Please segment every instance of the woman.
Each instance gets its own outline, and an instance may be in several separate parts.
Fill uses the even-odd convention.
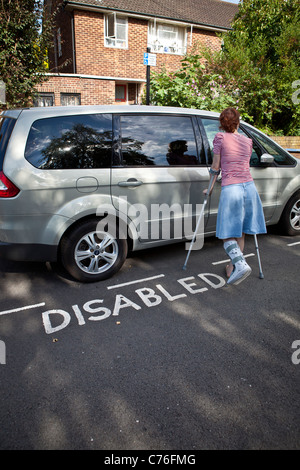
[[[245,234],[251,234],[266,233],[266,228],[262,205],[250,172],[250,159],[252,152],[252,140],[244,135],[238,133],[240,114],[235,108],[227,108],[220,114],[220,127],[224,132],[217,132],[213,142],[213,162],[210,172],[215,175],[214,183],[220,170],[222,170],[222,186],[219,204],[217,222],[216,236],[223,240],[225,250],[232,262],[225,268],[228,279],[227,284],[237,284],[244,280],[251,272],[251,268],[245,260],[243,254],[245,239]]]

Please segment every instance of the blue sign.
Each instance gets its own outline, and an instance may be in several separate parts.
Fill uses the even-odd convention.
[[[155,66],[156,66],[156,54],[146,53],[144,53],[144,65]]]

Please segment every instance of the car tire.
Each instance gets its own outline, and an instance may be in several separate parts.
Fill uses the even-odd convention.
[[[97,226],[99,219],[94,218],[89,220],[79,223],[73,230],[63,237],[61,244],[61,259],[65,268],[74,279],[83,282],[95,282],[104,280],[114,275],[122,267],[127,255],[128,247],[126,238],[118,233],[111,227],[99,230]]]
[[[300,191],[299,191],[293,195],[288,202],[282,214],[280,222],[281,227],[287,235],[300,235]]]

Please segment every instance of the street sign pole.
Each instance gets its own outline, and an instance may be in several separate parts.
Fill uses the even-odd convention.
[[[150,103],[150,66],[148,63],[146,73],[146,105],[149,105]],[[151,50],[148,46],[147,49],[147,53],[150,53]]]
[[[156,54],[152,54],[150,53],[151,49],[150,47],[147,47],[147,53],[144,53],[144,65],[146,65],[146,105],[150,105],[150,66],[156,66]]]

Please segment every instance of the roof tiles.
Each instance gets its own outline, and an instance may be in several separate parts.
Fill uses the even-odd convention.
[[[230,28],[230,25],[235,15],[238,11],[238,5],[218,0],[70,0],[66,0],[65,4],[69,4],[76,8],[76,3],[82,7],[99,7],[99,8],[130,13],[167,19],[177,20],[189,23],[209,26],[213,26],[219,28]]]

